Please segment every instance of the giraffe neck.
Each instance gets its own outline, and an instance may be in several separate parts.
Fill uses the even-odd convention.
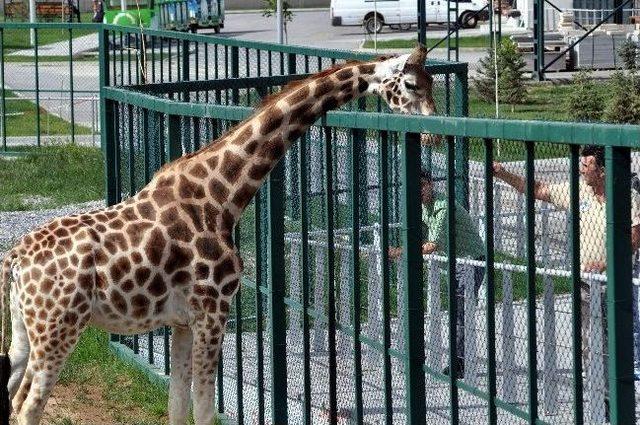
[[[375,63],[350,63],[301,82],[263,107],[255,114],[236,127],[231,133],[186,158],[166,171],[186,175],[189,179],[200,178],[195,184],[201,187],[208,198],[212,199],[224,217],[225,227],[237,224],[241,214],[277,163],[284,155],[293,142],[297,139],[319,118],[328,111],[366,94],[370,84],[374,79]]]

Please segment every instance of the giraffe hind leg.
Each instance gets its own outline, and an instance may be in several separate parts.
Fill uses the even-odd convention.
[[[9,356],[11,364],[11,373],[8,384],[8,388],[10,400],[13,400],[25,375],[30,351],[30,345],[26,329],[21,312],[16,303],[12,302],[11,307],[12,335],[11,345],[9,351]]]
[[[75,347],[81,332],[85,329],[90,315],[86,311],[82,316],[73,311],[63,311],[58,314],[50,313],[46,322],[35,322],[33,329],[38,329],[38,324],[44,325],[44,331],[34,332],[35,339],[31,338],[31,350],[25,376],[14,402],[14,407],[21,403],[20,410],[16,409],[18,425],[30,425],[40,423],[46,404],[66,360]]]

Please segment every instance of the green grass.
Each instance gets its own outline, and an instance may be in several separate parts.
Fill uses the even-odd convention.
[[[530,85],[527,103],[519,105],[513,105],[499,104],[499,117],[503,119],[555,121],[569,121],[570,119],[565,99],[568,98],[571,88],[569,84],[546,84],[542,85]],[[496,160],[505,161],[511,161],[524,160],[524,153],[525,147],[524,143],[517,141],[502,140],[495,143],[496,150],[495,152]],[[469,100],[469,116],[477,118],[495,118],[495,104],[482,101],[470,83]],[[568,146],[548,143],[535,143],[535,155],[537,159],[565,157],[569,154]],[[484,143],[477,139],[470,139],[470,157],[474,160],[482,160],[484,156]],[[604,83],[596,83],[599,90],[605,95],[608,86]]]
[[[73,203],[104,199],[104,165],[102,153],[98,148],[83,147],[75,145],[62,145],[46,147],[25,149],[28,154],[12,159],[0,157],[0,179],[3,183],[0,187],[0,211],[8,211],[29,210],[35,208],[30,204],[29,199],[38,198],[45,200],[38,204],[40,208],[51,207]]]
[[[102,402],[114,408],[111,412],[114,420],[119,423],[136,423],[167,423],[167,411],[168,395],[165,388],[149,381],[145,374],[134,367],[119,360],[108,348],[108,334],[94,328],[88,328],[81,337],[75,350],[67,361],[60,377],[59,385],[73,386],[81,389],[86,386],[98,387],[103,396]],[[132,412],[137,416],[142,416],[138,418],[132,417]]]
[[[30,29],[4,29],[4,49],[12,50],[25,49],[32,49],[30,42]],[[38,45],[45,45],[50,44],[69,39],[69,29],[40,29],[38,32]],[[75,38],[94,33],[98,31],[87,29],[72,29],[72,37]],[[81,13],[81,19],[83,23],[91,22],[92,13]]]
[[[6,99],[5,98],[7,116],[6,119],[6,129],[8,137],[17,136],[35,136],[37,133],[37,125],[38,109],[35,103],[29,100],[22,99],[8,89],[5,93]],[[59,135],[71,135],[71,124],[67,121],[59,117],[48,112],[40,106],[39,112],[40,118],[40,134],[44,136]],[[91,129],[80,125],[74,125],[76,135],[91,134]],[[61,101],[66,105],[68,102]]]
[[[382,49],[405,48],[412,48],[416,46],[417,42],[417,38],[413,38],[411,39],[400,39],[382,40],[377,42],[377,48]],[[488,47],[489,40],[487,36],[471,36],[467,37],[459,37],[459,47],[464,48],[484,48]],[[426,41],[427,48],[433,48],[440,40],[440,38],[428,38]],[[372,40],[367,40],[362,47],[367,48],[374,48],[374,44]],[[444,41],[437,46],[439,47],[446,48],[447,46],[446,41]]]

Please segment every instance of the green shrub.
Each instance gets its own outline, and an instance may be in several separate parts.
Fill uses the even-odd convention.
[[[590,71],[582,71],[574,75],[571,86],[571,90],[567,99],[567,107],[569,118],[574,121],[583,121],[592,122],[601,120],[605,107],[605,103],[604,99],[593,80],[592,75]]]

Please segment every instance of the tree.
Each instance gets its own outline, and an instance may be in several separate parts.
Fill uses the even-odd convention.
[[[637,68],[638,51],[638,47],[636,43],[630,40],[626,40],[618,49],[618,53],[623,63],[625,69],[631,71],[635,71]]]
[[[610,100],[604,112],[604,120],[611,123],[640,123],[640,102],[637,83],[635,75],[631,73],[627,75],[623,72],[617,71],[612,76],[608,86],[608,91]]]
[[[501,41],[497,48],[498,88],[499,102],[510,104],[513,112],[514,104],[524,103],[527,99],[527,88],[524,79],[524,75],[526,63],[518,50],[516,44],[511,40],[506,38]],[[493,50],[488,50],[488,56],[479,60],[478,76],[472,81],[481,99],[487,102],[495,102],[495,71],[494,54]]]
[[[601,120],[605,106],[604,98],[593,80],[592,75],[590,71],[579,71],[574,77],[571,86],[571,90],[566,104],[570,119],[574,121],[583,121],[592,122]]]
[[[287,22],[292,22],[294,14],[290,9],[290,5],[288,1],[282,0],[283,29],[284,31],[285,44],[287,41]],[[265,7],[262,12],[262,17],[271,17],[276,15],[277,11],[277,0],[263,0],[265,4]]]

